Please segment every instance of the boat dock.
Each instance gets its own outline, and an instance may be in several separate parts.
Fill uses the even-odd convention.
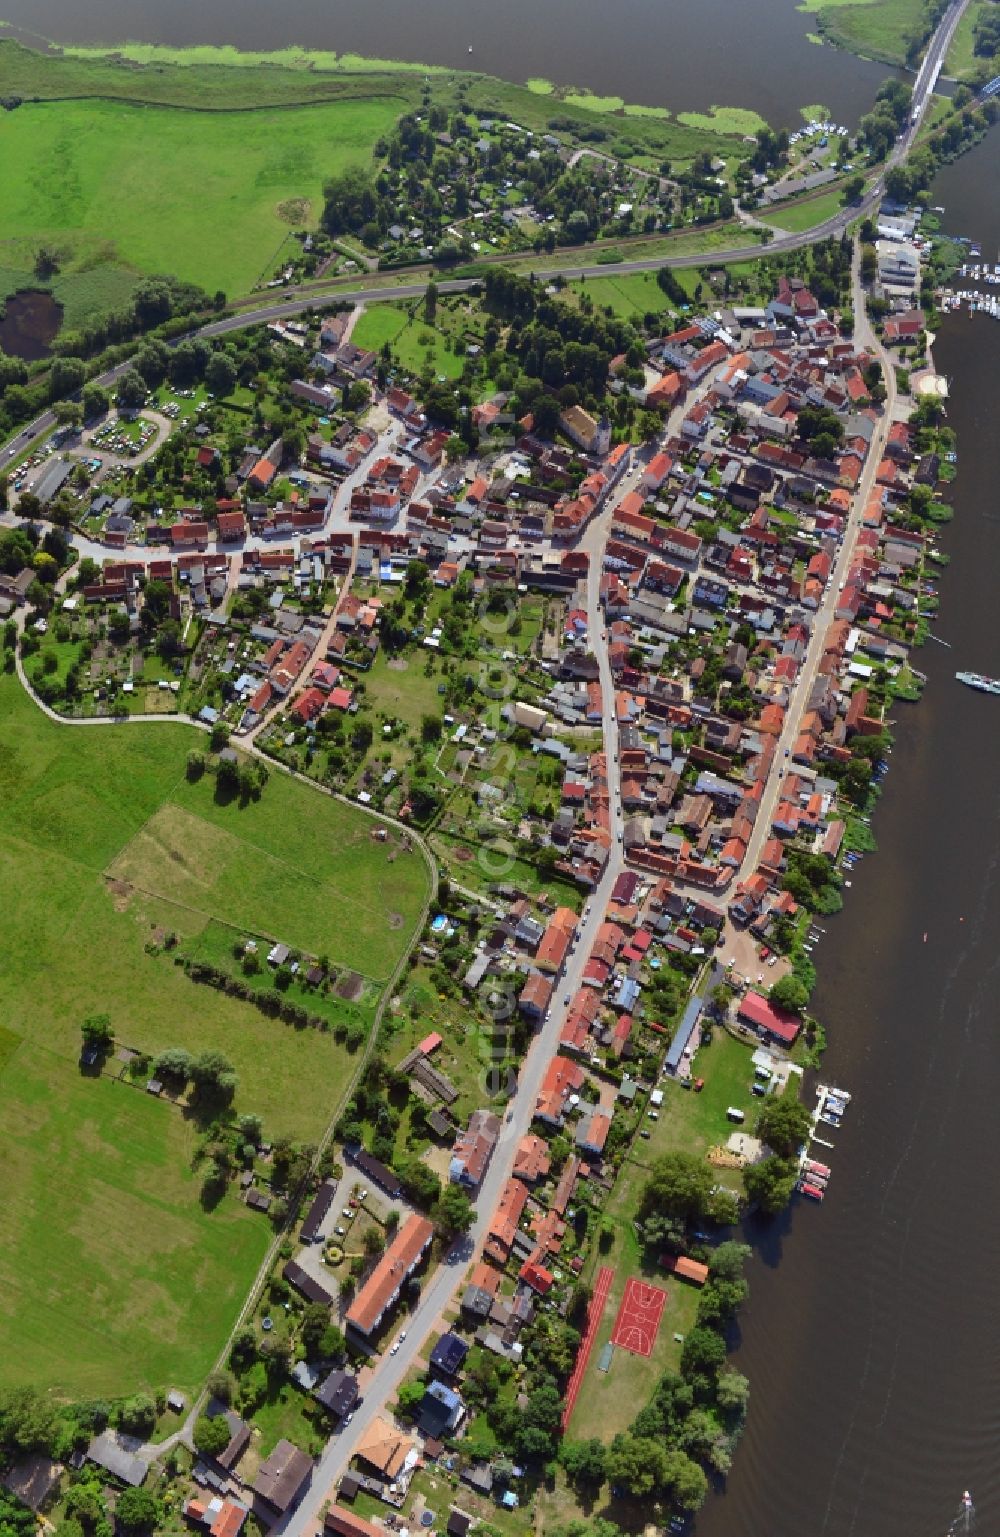
[[[832,1172],[828,1165],[812,1157],[812,1145],[833,1150],[836,1144],[819,1134],[819,1125],[839,1127],[852,1097],[848,1091],[821,1083],[817,1088],[816,1106],[812,1114],[806,1144],[801,1151],[799,1159],[799,1175],[797,1186],[798,1191],[813,1201],[820,1202],[824,1199]]]

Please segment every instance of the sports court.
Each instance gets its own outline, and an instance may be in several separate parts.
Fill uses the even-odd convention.
[[[667,1291],[631,1277],[627,1283],[611,1338],[614,1345],[637,1355],[647,1357],[652,1354],[660,1321],[667,1299]]]

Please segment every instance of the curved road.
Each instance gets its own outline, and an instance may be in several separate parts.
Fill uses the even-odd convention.
[[[970,0],[952,0],[932,37],[913,87],[911,121],[862,199],[808,230],[780,235],[768,243],[684,255],[647,257],[611,264],[564,261],[544,268],[539,277],[589,278],[658,270],[662,267],[680,268],[697,267],[708,261],[720,265],[756,259],[762,255],[793,250],[842,232],[855,220],[871,211],[882,199],[885,173],[907,158],[933,97],[933,90],[956,28]],[[420,281],[389,287],[347,289],[335,287],[282,300],[212,322],[190,334],[211,337],[307,312],[331,303],[358,304],[422,297],[429,277],[434,276],[440,293],[464,292],[481,279],[439,279],[433,268],[427,266]],[[46,411],[19,431],[4,447],[0,466],[26,450],[34,439],[57,424],[53,411]],[[116,382],[131,364],[127,360],[92,381],[106,387]],[[523,268],[524,258],[498,258]]]

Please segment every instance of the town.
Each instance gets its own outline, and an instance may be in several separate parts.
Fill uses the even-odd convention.
[[[716,1241],[749,1203],[774,1213],[802,1193],[821,1201],[832,1169],[819,1158],[850,1097],[830,1089],[812,1118],[798,1092],[823,1043],[808,1006],[820,917],[840,906],[889,757],[891,708],[921,689],[909,652],[931,623],[949,451],[918,293],[924,245],[915,216],[886,207],[864,241],[832,240],[752,304],[670,297],[669,325],[623,323],[578,294],[497,269],[472,294],[429,291],[419,306],[428,327],[446,307],[467,359],[458,383],[355,342],[357,309],[273,323],[218,346],[143,347],[116,394],[10,470],[13,510],[0,537],[0,595],[7,669],[60,721],[188,720],[203,729],[186,774],[214,781],[216,800],[267,798],[283,771],[363,808],[400,881],[419,847],[437,870],[436,892],[389,990],[275,933],[236,928],[236,943],[157,928],[151,962],[364,1049],[328,1146],[310,1156],[270,1142],[252,1115],[213,1123],[209,1181],[282,1237],[205,1395],[170,1392],[79,1424],[65,1460],[25,1447],[5,1482],[35,1510],[57,1497],[85,1529],[110,1502],[121,1525],[162,1530],[382,1537],[387,1529],[528,1534],[550,1465],[573,1496],[607,1487],[625,1525],[652,1501],[678,1531],[732,1457],[746,1410],[748,1383],[726,1363],[725,1331],[746,1293],[742,1245]],[[146,1094],[183,1104],[192,1064],[167,1051],[134,1075]],[[86,1067],[111,1061],[111,1025],[84,1026]],[[109,869],[123,890],[138,881],[131,847]]]

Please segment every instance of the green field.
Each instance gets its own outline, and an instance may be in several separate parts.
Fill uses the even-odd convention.
[[[844,207],[840,188],[811,197],[778,205],[763,211],[762,215],[767,222],[785,230],[798,232],[806,230],[824,222],[838,213]]]
[[[889,63],[902,64],[906,61],[907,50],[911,40],[922,35],[926,24],[925,0],[835,0],[805,0],[798,8],[816,13],[818,24],[824,39],[851,51]]]
[[[411,374],[420,375],[429,356],[433,372],[451,378],[461,377],[464,359],[451,349],[448,334],[438,325],[429,325],[421,315],[411,319],[405,306],[381,304],[364,310],[356,325],[351,339],[362,348],[378,350],[387,340],[398,363]]]
[[[981,16],[992,9],[993,0],[973,0],[961,18],[946,58],[943,72],[946,77],[961,80],[987,68],[989,62],[974,53],[974,29]],[[989,71],[995,72],[995,64]]]
[[[25,266],[24,242],[50,244],[69,262],[90,261],[91,282],[102,265],[143,272],[167,272],[234,296],[250,290],[290,229],[280,206],[290,199],[306,199],[314,226],[321,211],[323,182],[347,166],[369,162],[374,141],[391,127],[405,105],[399,98],[377,98],[279,110],[198,113],[95,100],[28,104],[0,118],[0,160],[13,170],[0,180],[0,266]]]
[[[327,1032],[294,1029],[212,988],[195,984],[166,956],[145,950],[158,928],[195,938],[214,916],[327,949],[336,961],[384,978],[409,939],[427,891],[422,858],[372,840],[369,818],[274,771],[258,803],[218,805],[210,776],[191,786],[185,776],[187,752],[206,739],[183,726],[60,727],[46,720],[11,677],[0,678],[0,861],[4,919],[0,944],[0,1137],[7,1156],[0,1219],[0,1314],[7,1324],[0,1382],[29,1379],[71,1392],[114,1394],[149,1382],[191,1384],[208,1367],[263,1252],[269,1229],[228,1196],[211,1215],[198,1204],[199,1175],[190,1170],[196,1128],[179,1111],[124,1085],[79,1074],[80,1022],[89,1012],[109,1012],[119,1042],[152,1053],[170,1045],[225,1052],[240,1077],[236,1108],[261,1113],[267,1133],[315,1141],[336,1111],[352,1060]]]
[[[232,1199],[207,1216],[198,1202],[200,1175],[190,1169],[196,1131],[179,1111],[123,1084],[82,1077],[76,1065],[38,1041],[26,1041],[0,1071],[0,1115],[4,1152],[4,1197],[0,1222],[0,1309],[5,1345],[0,1370],[0,1384],[32,1383],[71,1397],[114,1395],[143,1387],[196,1386],[213,1362],[265,1252],[270,1232],[265,1222]]]

